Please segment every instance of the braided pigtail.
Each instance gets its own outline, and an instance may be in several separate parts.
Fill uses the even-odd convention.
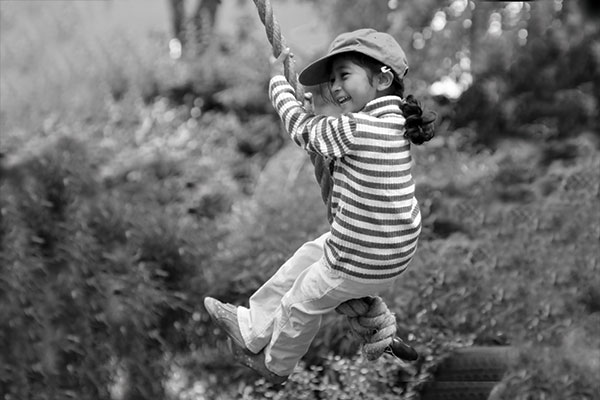
[[[406,131],[404,136],[414,144],[419,145],[434,138],[435,128],[434,123],[436,119],[437,115],[434,111],[422,110],[420,102],[412,95],[408,95],[401,107],[403,113],[405,118],[405,127]]]

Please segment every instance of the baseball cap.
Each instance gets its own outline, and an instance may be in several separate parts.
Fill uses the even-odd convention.
[[[327,55],[318,59],[310,64],[301,71],[299,75],[299,79],[300,83],[307,86],[311,86],[323,83],[329,80],[328,64],[333,57],[340,54],[350,52],[357,52],[368,56],[390,67],[396,74],[399,78],[403,78],[408,70],[408,64],[405,53],[397,42],[391,35],[368,28],[367,28],[341,34],[337,36],[330,46]]]

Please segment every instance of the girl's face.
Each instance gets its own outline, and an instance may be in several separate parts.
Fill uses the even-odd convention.
[[[330,76],[329,87],[333,98],[337,105],[341,108],[343,113],[353,112],[357,112],[363,109],[366,104],[377,97],[377,90],[368,74],[367,70],[346,58],[342,57],[333,60]]]

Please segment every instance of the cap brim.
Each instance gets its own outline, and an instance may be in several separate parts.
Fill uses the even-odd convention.
[[[301,71],[298,77],[299,81],[302,85],[309,86],[313,86],[321,84],[329,81],[329,75],[328,66],[330,62],[331,58],[339,54],[350,52],[353,50],[346,50],[338,52],[333,52],[325,56],[318,59],[310,64]]]

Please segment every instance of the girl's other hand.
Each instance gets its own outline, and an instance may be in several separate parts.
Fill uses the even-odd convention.
[[[284,75],[284,65],[285,61],[288,56],[291,58],[293,57],[293,54],[291,53],[289,48],[284,48],[278,58],[271,56],[271,77],[278,75]]]
[[[303,106],[306,112],[309,113],[314,113],[314,109],[313,94],[309,92],[308,92],[304,94],[304,102]]]

